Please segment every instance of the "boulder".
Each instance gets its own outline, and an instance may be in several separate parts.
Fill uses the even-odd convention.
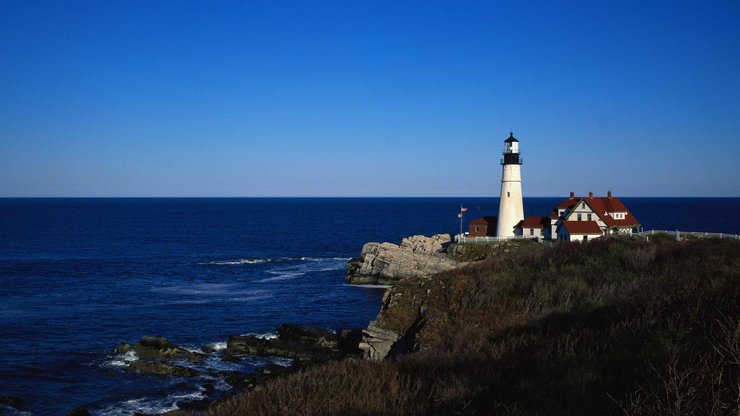
[[[224,356],[236,358],[246,355],[269,356],[288,358],[301,362],[324,361],[333,358],[338,358],[338,351],[333,349],[317,347],[311,343],[285,339],[264,339],[256,337],[252,335],[241,335],[228,337],[227,347],[224,351]]]
[[[121,343],[115,348],[114,352],[120,355],[132,352],[136,353],[136,359],[129,362],[126,371],[134,373],[149,374],[160,376],[195,377],[201,374],[197,370],[179,365],[169,363],[174,360],[184,360],[190,362],[196,362],[204,360],[207,356],[201,353],[193,352],[181,348],[170,342],[165,337],[143,336],[138,344]]]
[[[314,328],[310,328],[292,324],[283,324],[278,329],[278,339],[283,340],[297,342],[302,342],[317,348],[336,349],[338,345],[338,336],[332,332],[322,329]]]
[[[299,363],[318,362],[341,358],[347,355],[359,355],[358,345],[361,338],[361,330],[342,330],[338,334],[322,329],[310,328],[289,324],[283,324],[278,330],[278,338],[265,339],[250,335],[230,336],[224,353],[224,357],[234,359],[245,355],[268,356],[280,357],[293,359]]]
[[[130,351],[134,351],[139,359],[146,361],[167,361],[175,359],[186,359],[189,361],[198,361],[206,358],[205,354],[193,352],[181,348],[170,342],[164,337],[143,336],[138,344],[121,343],[117,346],[114,352],[117,354],[124,354]]]
[[[168,341],[167,338],[159,336],[143,336],[138,343],[143,346],[148,347],[156,349],[168,349],[166,348],[173,349],[177,347]]]
[[[347,282],[354,284],[382,284],[391,285],[403,278],[411,276],[419,277],[432,275],[441,272],[461,267],[467,264],[453,259],[446,255],[445,250],[452,240],[450,234],[439,234],[431,237],[426,237],[420,235],[404,238],[400,245],[389,243],[366,243],[363,247],[360,257],[350,260],[347,266]]]

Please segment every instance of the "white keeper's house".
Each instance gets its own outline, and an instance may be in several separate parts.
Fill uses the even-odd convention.
[[[528,217],[518,223],[515,227],[515,236],[522,238],[532,238],[555,239],[562,241],[585,241],[606,235],[631,234],[639,231],[640,224],[636,217],[630,212],[620,199],[612,196],[611,192],[608,192],[606,197],[594,197],[591,191],[587,197],[575,197],[571,191],[570,196],[553,209],[548,217]]]

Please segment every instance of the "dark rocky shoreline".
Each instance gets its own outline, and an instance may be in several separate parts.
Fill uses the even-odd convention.
[[[358,348],[362,337],[362,329],[342,329],[335,332],[323,329],[306,327],[292,324],[283,324],[278,328],[276,338],[265,338],[252,335],[235,335],[228,338],[227,346],[223,351],[223,360],[237,362],[246,356],[253,356],[286,358],[292,360],[289,366],[273,364],[257,369],[255,373],[247,373],[232,371],[202,371],[188,365],[202,363],[214,350],[207,346],[201,347],[201,351],[193,351],[180,347],[161,336],[144,336],[136,343],[121,343],[113,350],[116,355],[134,354],[136,358],[127,365],[126,372],[152,375],[160,377],[176,377],[193,378],[203,376],[216,376],[221,378],[233,388],[228,392],[220,392],[211,384],[204,385],[205,398],[198,400],[185,400],[175,403],[179,409],[168,414],[180,414],[179,411],[194,412],[206,411],[212,403],[242,392],[257,389],[273,378],[298,371],[310,366],[351,357],[359,358],[363,352]],[[69,414],[80,415],[90,414],[85,409],[79,408],[74,410]],[[15,398],[8,398],[9,402],[16,403]],[[136,413],[137,416],[144,416],[144,413]]]

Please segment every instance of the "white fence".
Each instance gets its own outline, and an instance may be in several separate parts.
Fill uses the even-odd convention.
[[[740,240],[740,235],[734,234],[721,233],[701,232],[686,231],[674,230],[673,231],[667,230],[649,230],[636,233],[637,235],[646,236],[658,234],[665,234],[673,236],[680,240],[683,236],[691,236],[701,238],[727,238]]]
[[[492,236],[472,237],[464,235],[457,234],[455,237],[455,241],[459,243],[485,243],[498,242],[512,240],[533,239],[537,238],[526,236],[498,237]]]
[[[678,241],[687,236],[699,238],[727,238],[740,240],[740,235],[735,234],[703,232],[672,230],[649,230],[628,234],[620,234],[626,236],[649,236],[657,234],[665,234],[674,236]],[[543,242],[546,241],[535,237],[525,236],[501,237],[488,236],[480,237],[474,237],[458,234],[455,237],[455,241],[459,243],[483,244],[511,240],[531,239]]]

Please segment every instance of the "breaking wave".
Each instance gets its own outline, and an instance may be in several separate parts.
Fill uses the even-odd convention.
[[[154,414],[160,414],[178,409],[177,402],[182,401],[189,401],[202,400],[207,396],[201,391],[179,394],[174,394],[161,398],[150,398],[148,397],[128,400],[114,404],[99,410],[94,414],[102,416],[116,416],[129,415],[137,413]]]
[[[273,261],[272,259],[250,258],[245,258],[241,259],[220,261],[216,261],[197,263],[203,265],[215,265],[222,266],[235,265],[258,264]]]
[[[269,258],[249,258],[251,257],[244,258],[223,260],[219,260],[197,263],[200,265],[223,266],[229,266],[250,265],[274,262],[308,261],[312,262],[333,261],[348,261],[352,258],[346,257],[318,257],[302,256],[300,257],[291,257]]]
[[[105,366],[120,367],[127,367],[133,362],[139,359],[135,351],[131,350],[123,354],[116,355],[110,360],[104,363]]]

